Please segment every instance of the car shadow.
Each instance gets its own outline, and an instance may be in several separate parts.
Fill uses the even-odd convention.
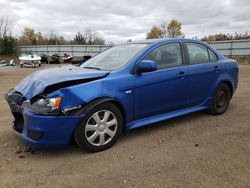
[[[205,111],[199,111],[201,112],[196,112],[178,117],[151,124],[124,132],[119,140],[120,143],[138,136],[146,136],[151,134],[154,132],[164,130],[166,131],[171,129],[174,127],[182,126],[186,126],[187,122],[191,122],[194,120],[198,118],[209,116],[209,114]]]
[[[122,133],[115,146],[110,148],[109,151],[129,142],[130,142],[138,137],[142,137],[140,136],[146,137],[151,135],[158,131],[163,131],[163,130],[167,131],[172,129],[173,127],[175,128],[179,126],[186,126],[186,122],[191,122],[198,118],[206,117],[207,116],[211,116],[205,111],[199,111],[201,112],[196,112],[167,120],[141,127],[131,130]],[[64,156],[70,155],[68,156],[77,155],[84,155],[84,156],[92,154],[92,152],[89,152],[79,149],[77,145],[74,140],[75,139],[72,139],[68,148],[55,150],[40,150],[36,151],[40,156],[43,155],[50,158],[56,158],[62,156],[66,157]],[[106,151],[102,151],[100,152],[104,152]]]

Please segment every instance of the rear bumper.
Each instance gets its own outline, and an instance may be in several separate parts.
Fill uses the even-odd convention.
[[[77,125],[81,122],[82,118],[77,116],[48,116],[35,114],[27,110],[22,108],[22,106],[15,104],[14,101],[10,101],[11,99],[6,95],[7,100],[9,104],[14,117],[14,120],[12,124],[15,132],[21,139],[25,144],[34,149],[61,149],[67,147],[69,144],[74,131]]]
[[[238,86],[239,76],[239,68],[237,67],[235,72],[234,85],[234,92],[233,92],[234,94]]]

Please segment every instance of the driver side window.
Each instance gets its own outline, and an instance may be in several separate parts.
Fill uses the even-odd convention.
[[[182,65],[182,58],[180,44],[178,43],[173,43],[169,44],[166,44],[159,47],[155,49],[147,55],[146,56],[144,59],[145,60],[152,60],[156,62],[157,66],[157,70],[159,70],[177,66]]]

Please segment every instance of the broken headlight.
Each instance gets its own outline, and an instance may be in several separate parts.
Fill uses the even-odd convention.
[[[30,111],[41,114],[53,114],[58,113],[58,110],[61,103],[61,97],[55,97],[53,98],[39,99],[35,101],[35,102],[31,104],[30,101],[24,101],[23,106],[28,108]]]

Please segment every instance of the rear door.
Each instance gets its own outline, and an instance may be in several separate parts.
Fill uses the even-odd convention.
[[[157,70],[153,72],[149,72],[135,75],[135,119],[138,119],[165,112],[172,111],[182,108],[186,106],[187,98],[187,83],[188,85],[187,76],[187,66],[184,64],[181,47],[180,43],[175,43],[165,44],[158,47],[153,50],[147,54],[144,58],[146,60],[154,60],[157,65]]]
[[[207,47],[203,45],[198,43],[191,42],[189,43],[185,43],[187,55],[189,60],[189,81],[188,96],[188,100],[187,105],[190,106],[197,105],[202,103],[206,101],[209,97],[209,95],[214,84],[218,77],[220,70],[220,64],[216,61],[218,61],[218,59],[215,53]]]

